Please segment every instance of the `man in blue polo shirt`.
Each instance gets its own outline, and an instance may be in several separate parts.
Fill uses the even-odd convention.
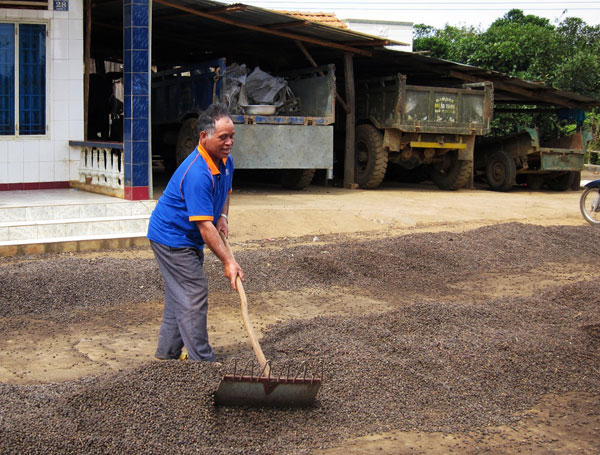
[[[165,282],[164,312],[155,356],[160,359],[176,359],[180,357],[185,346],[191,359],[215,362],[216,358],[208,340],[207,326],[208,284],[203,269],[204,254],[202,249],[206,244],[223,263],[226,277],[230,280],[232,288],[236,290],[236,277],[244,278],[244,273],[239,265],[228,251],[220,237],[219,231],[228,236],[228,221],[229,199],[232,190],[233,160],[230,154],[234,141],[234,125],[225,106],[218,104],[211,106],[199,116],[196,127],[199,138],[198,146],[175,171],[151,216],[147,235]]]

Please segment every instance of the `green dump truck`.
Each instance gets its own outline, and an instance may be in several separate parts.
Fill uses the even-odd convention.
[[[531,189],[539,189],[545,185],[552,190],[561,191],[579,187],[580,173],[583,168],[585,151],[587,144],[591,138],[590,134],[579,128],[573,134],[542,142],[538,128],[524,128],[518,132],[510,135],[483,139],[481,143],[476,145],[475,156],[475,175],[483,177],[491,189],[497,191],[509,191],[516,183],[525,184]]]
[[[467,84],[457,87],[436,87],[407,85],[405,75],[396,75],[359,81],[357,85],[356,106],[357,118],[355,160],[355,181],[362,188],[377,188],[383,180],[389,163],[393,163],[409,173],[430,178],[441,189],[453,190],[461,188],[468,184],[472,176],[475,136],[489,134],[493,110],[493,85],[489,82]]]

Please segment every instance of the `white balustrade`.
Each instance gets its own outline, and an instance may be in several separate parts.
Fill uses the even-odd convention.
[[[116,189],[124,189],[124,170],[123,153],[119,150],[115,151],[110,147],[101,147],[90,145],[83,145],[80,153],[79,182]]]

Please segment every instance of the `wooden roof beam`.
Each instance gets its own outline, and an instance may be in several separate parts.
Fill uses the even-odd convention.
[[[321,40],[290,33],[273,30],[270,30],[264,27],[256,26],[242,23],[210,13],[200,11],[170,2],[166,0],[154,0],[154,2],[160,4],[187,12],[191,14],[234,26],[251,30],[258,32],[301,41],[325,47],[328,47],[360,55],[371,56],[371,52],[345,45]]]
[[[365,41],[351,41],[344,43],[351,46],[384,46],[392,44],[397,44],[387,39],[373,39],[375,40]],[[401,44],[407,45],[409,45],[405,43]]]
[[[225,13],[241,11],[246,11],[248,7],[245,5],[240,4],[236,4],[234,5],[230,5],[225,7],[208,9],[204,10],[203,11],[210,14],[216,14],[216,15]]]
[[[297,20],[299,21],[293,21],[281,23],[272,24],[264,26],[266,28],[270,30],[273,30],[286,29],[304,27],[309,25],[312,24],[308,21],[303,20],[303,21]]]
[[[230,5],[230,6],[218,8],[209,9],[201,10],[204,12],[215,15],[233,12],[240,11],[247,11],[247,5]],[[162,11],[157,17],[161,20],[168,19],[178,19],[189,15],[179,11],[171,12],[166,12]]]
[[[512,93],[516,95],[524,97],[532,101],[539,101],[539,102],[552,104],[570,108],[578,103],[572,103],[566,100],[552,95],[548,93],[543,93],[544,88],[537,89],[532,90],[514,86],[498,80],[491,80],[495,90],[501,90]],[[456,71],[450,71],[450,75],[453,77],[471,82],[479,82],[490,81],[490,79],[471,75]]]

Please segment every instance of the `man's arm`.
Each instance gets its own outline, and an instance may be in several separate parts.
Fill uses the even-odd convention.
[[[205,243],[210,249],[221,261],[224,265],[225,275],[230,281],[231,285],[234,290],[237,290],[236,281],[238,274],[243,281],[244,279],[244,274],[242,269],[236,261],[228,251],[212,221],[205,220],[203,221],[197,221],[196,223]]]
[[[228,194],[222,210],[221,215],[217,220],[216,225],[217,231],[218,233],[223,232],[227,239],[229,235],[228,226],[228,217],[229,207],[230,195]]]

